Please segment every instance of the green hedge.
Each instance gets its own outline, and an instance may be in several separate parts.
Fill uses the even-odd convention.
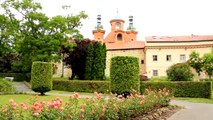
[[[123,94],[129,94],[133,88],[134,89],[138,91],[139,91],[140,86],[139,75],[139,59],[135,57],[123,56],[116,56],[118,57],[114,57],[111,59],[110,72],[110,77],[111,81],[110,88],[112,93]]]
[[[150,88],[155,90],[159,90],[160,89],[165,88],[169,89],[172,94],[176,97],[188,97],[205,98],[211,98],[212,92],[212,82],[208,81],[204,82],[200,82],[186,81],[180,81],[176,82],[141,82],[140,89],[141,92],[143,93],[145,89],[146,88]]]
[[[6,93],[10,93],[15,92],[15,88],[13,86],[11,82],[3,79],[0,79],[0,93],[3,94],[1,93],[5,94]]]
[[[88,92],[92,93],[94,92],[109,93],[109,81],[90,81],[74,80],[66,81],[54,80],[53,83],[53,88],[54,90],[58,90],[74,92]]]
[[[44,93],[49,91],[52,90],[52,64],[48,62],[33,62],[32,66],[31,77],[31,82],[32,90],[36,92],[40,92],[42,96],[43,94],[44,96]]]
[[[10,77],[14,77],[14,81],[25,81],[29,82],[31,78],[31,77],[30,73],[0,73],[0,78]]]

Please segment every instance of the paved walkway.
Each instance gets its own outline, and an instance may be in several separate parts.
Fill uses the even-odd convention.
[[[17,92],[21,92],[25,93],[32,92],[32,91],[25,83],[21,82],[12,82],[13,86],[16,88]]]
[[[186,108],[179,111],[170,117],[168,120],[213,120],[213,104],[199,103],[193,103],[185,101],[179,100],[172,100],[171,103],[172,105],[176,105],[183,106]],[[13,82],[13,84],[16,88],[18,92],[30,93],[34,93],[29,87],[22,82]],[[49,93],[48,91],[47,95],[65,96],[70,96],[73,94],[64,93],[66,94],[56,93]],[[89,96],[90,98],[91,96],[92,95],[83,94],[79,95],[84,98]],[[108,97],[106,96],[105,96],[106,98]]]
[[[182,106],[186,106],[184,107],[186,108],[179,111],[170,117],[168,120],[213,120],[213,104],[201,103],[193,103],[185,101],[173,100],[172,99],[171,104],[173,104]]]

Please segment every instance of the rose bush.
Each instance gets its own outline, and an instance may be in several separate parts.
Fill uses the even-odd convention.
[[[39,96],[32,97],[30,105],[23,103],[17,104],[12,98],[7,105],[0,107],[0,119],[3,120],[9,120],[7,119],[14,120],[66,120],[70,119],[77,120],[81,119],[94,120],[99,119],[103,120],[108,119],[126,119],[140,115],[148,112],[154,109],[169,105],[168,104],[171,97],[168,90],[164,88],[164,89],[157,91],[153,91],[147,88],[143,95],[139,93],[135,90],[132,90],[131,94],[126,98],[121,95],[112,95],[106,98],[103,98],[102,95],[96,92],[94,97],[87,97],[83,100],[78,93],[74,93],[70,98],[68,102],[64,103],[63,104],[63,100],[58,97],[50,101],[40,101],[36,98]]]

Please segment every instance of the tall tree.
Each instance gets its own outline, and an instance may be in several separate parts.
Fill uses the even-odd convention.
[[[211,52],[212,53],[208,53],[204,54],[203,59],[204,63],[203,68],[204,70],[208,75],[210,79],[213,75],[213,48]]]
[[[74,50],[70,52],[69,49],[64,49],[65,58],[64,60],[66,64],[71,66],[72,72],[72,74],[71,79],[75,78],[75,77],[80,80],[102,80],[104,79],[105,71],[104,73],[105,68],[106,54],[106,48],[99,42],[92,40],[83,40],[79,41],[74,41],[76,42],[76,46],[73,48]]]
[[[85,71],[85,79],[88,80],[92,80],[93,78],[93,73],[94,75],[93,71],[93,67],[94,53],[94,47],[92,42],[90,42],[89,45],[87,52],[86,62]]]
[[[101,43],[99,41],[98,43],[94,50],[94,57],[93,70],[94,76],[93,74],[93,79],[98,80],[103,80],[104,76],[105,63],[104,58],[105,60],[104,56],[105,54],[104,49]]]
[[[67,43],[69,37],[82,37],[78,31],[78,27],[82,26],[81,20],[88,17],[82,12],[77,15],[73,16],[59,16],[49,17],[40,11],[42,10],[42,6],[38,3],[37,3],[32,0],[23,0],[21,1],[7,0],[1,4],[2,7],[5,11],[6,16],[9,16],[9,21],[19,21],[14,23],[17,27],[16,32],[13,36],[16,50],[19,54],[20,58],[14,65],[17,69],[23,72],[30,72],[33,61],[42,61],[47,62],[52,61],[56,61],[60,60],[61,56],[60,50],[62,45]],[[16,15],[14,14],[18,14],[18,18]]]
[[[193,51],[190,55],[190,57],[188,61],[189,65],[195,69],[198,74],[199,76],[202,71],[203,63],[202,57],[201,59],[198,52]]]

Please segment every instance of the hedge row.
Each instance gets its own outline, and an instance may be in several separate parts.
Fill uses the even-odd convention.
[[[178,81],[180,82],[141,82],[140,91],[143,93],[146,87],[147,88],[151,88],[153,90],[158,90],[162,88],[166,88],[169,89],[172,94],[176,97],[187,97],[204,98],[211,98],[212,92],[212,82],[208,81],[202,82],[182,81]]]
[[[88,92],[92,93],[95,92],[108,93],[109,89],[109,86],[110,82],[108,81],[81,81],[77,80],[67,81],[54,80],[53,83],[53,90],[60,90],[74,92]]]
[[[212,92],[212,82],[208,81],[202,82],[182,81],[178,81],[180,82],[141,82],[140,87],[140,91],[143,93],[145,89],[146,88],[150,88],[153,90],[158,90],[164,88],[165,88],[169,89],[172,94],[176,97],[187,97],[206,98],[211,98]],[[77,80],[71,81],[66,81],[56,80],[54,81],[53,82],[53,89],[56,90],[60,90],[74,92],[74,91],[79,92],[95,92],[108,93],[109,89],[110,83],[109,81],[81,81]]]
[[[14,77],[14,81],[25,81],[29,82],[31,78],[31,77],[30,73],[0,73],[0,78],[10,77]]]
[[[15,92],[15,88],[13,87],[11,82],[0,78],[0,94],[3,94],[1,93],[5,94],[6,93],[10,93]]]

